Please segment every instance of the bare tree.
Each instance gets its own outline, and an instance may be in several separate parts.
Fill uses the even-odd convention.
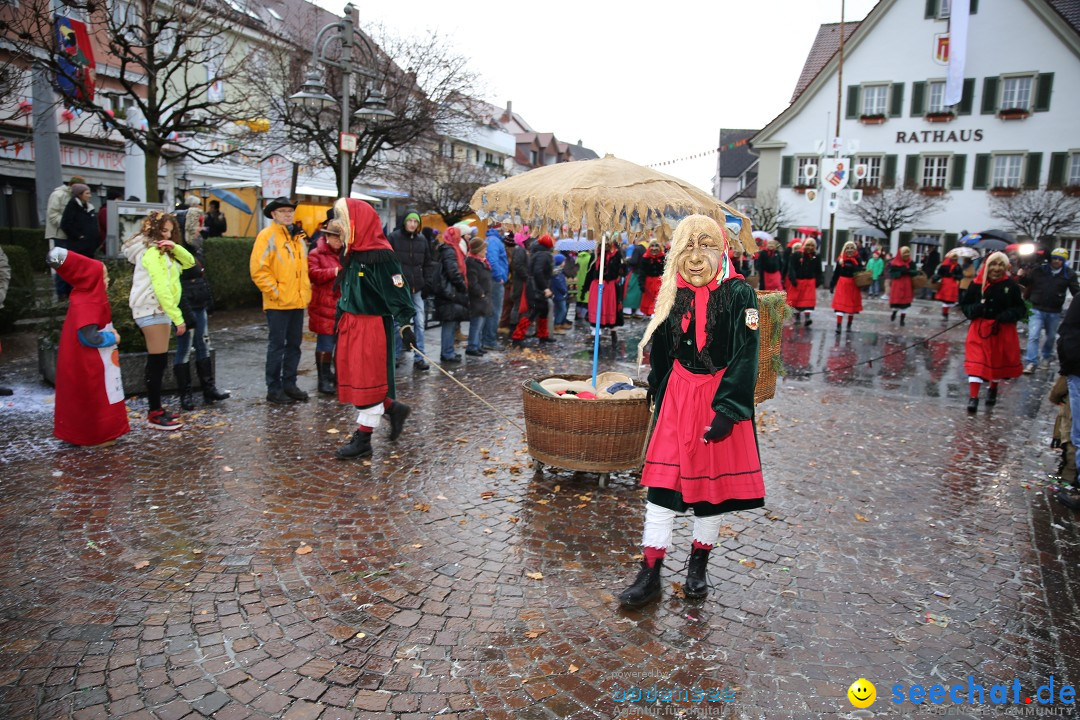
[[[448,226],[458,222],[473,212],[470,203],[471,197],[479,187],[496,181],[504,175],[484,165],[458,158],[444,156],[440,151],[414,153],[412,157],[391,170],[387,176],[409,193],[414,206],[422,212],[436,212]]]
[[[449,43],[436,34],[419,38],[396,36],[380,27],[365,36],[368,40],[354,57],[363,60],[373,77],[362,78],[352,93],[351,106],[354,111],[364,105],[378,89],[394,117],[368,123],[351,116],[349,123],[349,132],[358,136],[358,152],[352,153],[348,167],[349,185],[362,173],[387,170],[413,161],[407,155],[430,138],[466,128],[477,121],[483,111],[467,98],[476,90],[477,76],[467,68],[465,59],[451,51]],[[271,50],[267,55],[269,75],[283,79],[272,102],[271,123],[274,130],[262,139],[269,149],[283,150],[297,162],[334,168],[335,176],[340,175],[339,136],[341,129],[341,105],[323,109],[297,108],[288,99],[301,87],[303,74],[309,69],[310,49]],[[342,81],[340,71],[329,67],[323,78],[329,94],[339,98]]]
[[[789,224],[792,220],[790,207],[779,198],[776,189],[756,198],[755,203],[750,208],[747,213],[754,229],[775,234],[781,226]]]
[[[845,200],[844,209],[846,214],[857,217],[867,225],[881,231],[887,236],[891,236],[892,232],[925,216],[941,211],[947,202],[947,196],[923,194],[915,190],[907,188],[891,188],[872,195],[863,195],[862,200],[856,204]]]
[[[1058,190],[1038,189],[1023,191],[1013,197],[991,197],[990,202],[990,215],[1005,222],[1008,227],[1015,232],[1035,240],[1052,237],[1072,232],[1080,228],[1080,197],[1068,195]]]
[[[222,94],[217,89],[239,77],[237,71],[246,54],[238,47],[240,34],[227,28],[251,21],[219,0],[178,0],[169,3],[152,0],[115,0],[108,4],[93,0],[66,0],[65,6],[85,18],[87,35],[97,40],[102,61],[119,69],[111,89],[124,98],[141,120],[133,123],[124,114],[94,100],[95,93],[107,87],[105,78],[86,71],[72,55],[74,39],[56,30],[52,0],[22,0],[19,12],[0,26],[0,35],[7,37],[24,64],[36,63],[54,78],[66,106],[96,119],[100,134],[115,132],[144,151],[147,198],[157,198],[159,160],[188,156],[204,163],[239,151],[239,142],[227,146],[211,142],[225,134],[235,140],[242,132],[233,121],[255,116],[249,99],[259,96],[234,87]]]

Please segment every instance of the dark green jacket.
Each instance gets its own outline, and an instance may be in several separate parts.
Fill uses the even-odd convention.
[[[756,326],[758,309],[756,293],[744,279],[733,279],[724,283],[710,295],[708,313],[717,315],[706,350],[715,370],[726,369],[712,401],[712,411],[723,413],[735,422],[754,418],[754,398],[759,362],[759,330],[750,328],[747,321],[749,309],[751,324]],[[697,375],[711,372],[698,353],[694,339],[696,318],[692,319],[685,333],[676,334],[680,321],[674,311],[653,335],[650,359],[652,369],[648,379],[650,387],[656,394],[656,409],[658,413],[675,358],[686,368]],[[679,294],[691,292],[680,289]],[[690,308],[693,315],[693,303],[691,299]],[[681,305],[677,297],[676,306]]]
[[[416,312],[410,289],[399,263],[390,251],[375,250],[350,255],[341,273],[341,297],[338,303],[338,311],[361,315],[372,315],[394,318],[400,326],[412,325]],[[423,332],[423,328],[414,328],[415,333]]]

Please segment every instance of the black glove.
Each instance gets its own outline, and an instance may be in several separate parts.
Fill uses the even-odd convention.
[[[647,405],[651,407],[656,397],[656,391],[650,386],[647,390],[646,398],[647,402]]]
[[[705,443],[722,441],[732,433],[735,422],[722,413],[716,412],[714,418],[710,427],[706,429],[703,439]]]
[[[400,336],[406,348],[411,349],[415,346],[416,338],[411,325],[406,325],[400,328]]]

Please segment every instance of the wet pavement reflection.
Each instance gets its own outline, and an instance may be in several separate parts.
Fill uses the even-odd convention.
[[[665,703],[626,700],[615,688],[731,691],[733,700],[670,702],[677,710],[728,718],[852,718],[846,687],[862,676],[878,685],[877,714],[917,717],[920,708],[892,709],[888,690],[894,683],[1012,682],[1033,691],[1053,674],[1057,683],[1080,681],[1077,579],[1080,552],[1075,517],[1046,495],[1056,457],[1047,447],[1054,412],[1045,399],[1053,375],[1043,372],[1003,385],[998,407],[971,417],[964,412],[963,326],[941,335],[936,305],[917,302],[904,329],[891,323],[881,301],[871,301],[851,333],[834,334],[831,314],[819,309],[814,326],[783,329],[785,376],[756,417],[768,495],[765,509],[727,516],[709,568],[713,588],[705,602],[692,603],[677,596],[690,543],[690,519],[678,519],[661,602],[635,612],[620,611],[613,597],[635,573],[644,499],[634,471],[614,473],[604,490],[593,474],[532,466],[522,434],[438,372],[417,373],[405,362],[398,393],[415,411],[395,444],[378,428],[371,459],[341,463],[332,453],[350,434],[355,413],[326,397],[288,408],[265,404],[261,382],[265,332],[259,313],[217,313],[213,321],[219,380],[234,399],[191,413],[182,433],[157,435],[142,424],[145,400],[129,401],[134,431],[111,448],[78,449],[51,439],[51,391],[35,378],[32,338],[5,339],[0,378],[17,389],[0,414],[0,717],[430,718],[612,718],[659,711]],[[546,352],[508,349],[464,362],[451,373],[520,424],[522,379],[557,373],[588,374],[592,335],[577,327]],[[600,369],[633,373],[644,320],[628,320],[614,345],[603,336]],[[301,386],[314,390],[313,340],[305,340]],[[428,355],[436,356],[439,330],[427,330]]]

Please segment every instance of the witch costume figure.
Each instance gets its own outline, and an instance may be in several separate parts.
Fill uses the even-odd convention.
[[[341,273],[341,296],[337,305],[339,314],[336,359],[339,402],[353,405],[358,409],[357,428],[346,445],[338,449],[336,454],[339,459],[352,459],[372,455],[372,432],[384,415],[390,420],[390,440],[398,439],[411,408],[395,399],[393,320],[397,321],[406,349],[413,349],[415,341],[412,323],[416,313],[411,292],[399,263],[381,228],[379,216],[367,202],[351,199],[338,199],[334,207],[335,217],[343,226],[343,243],[348,243]]]
[[[125,402],[117,346],[120,339],[112,324],[110,307],[106,291],[106,271],[101,262],[58,247],[48,253],[47,262],[63,280],[72,286],[68,309],[61,332],[57,359],[54,434],[59,439],[81,446],[93,446],[109,443],[130,431]]]
[[[642,546],[644,558],[637,579],[618,596],[623,607],[639,607],[659,598],[661,591],[660,575],[666,551],[670,546],[676,513],[694,512],[693,543],[684,591],[687,598],[698,599],[707,596],[706,569],[710,552],[717,543],[723,513],[762,507],[765,494],[754,421],[754,398],[759,355],[758,308],[755,290],[731,266],[724,230],[711,218],[695,214],[682,220],[675,231],[654,315],[639,346],[639,359],[651,339],[649,389],[655,400],[655,425],[647,451],[641,481],[648,489]]]

